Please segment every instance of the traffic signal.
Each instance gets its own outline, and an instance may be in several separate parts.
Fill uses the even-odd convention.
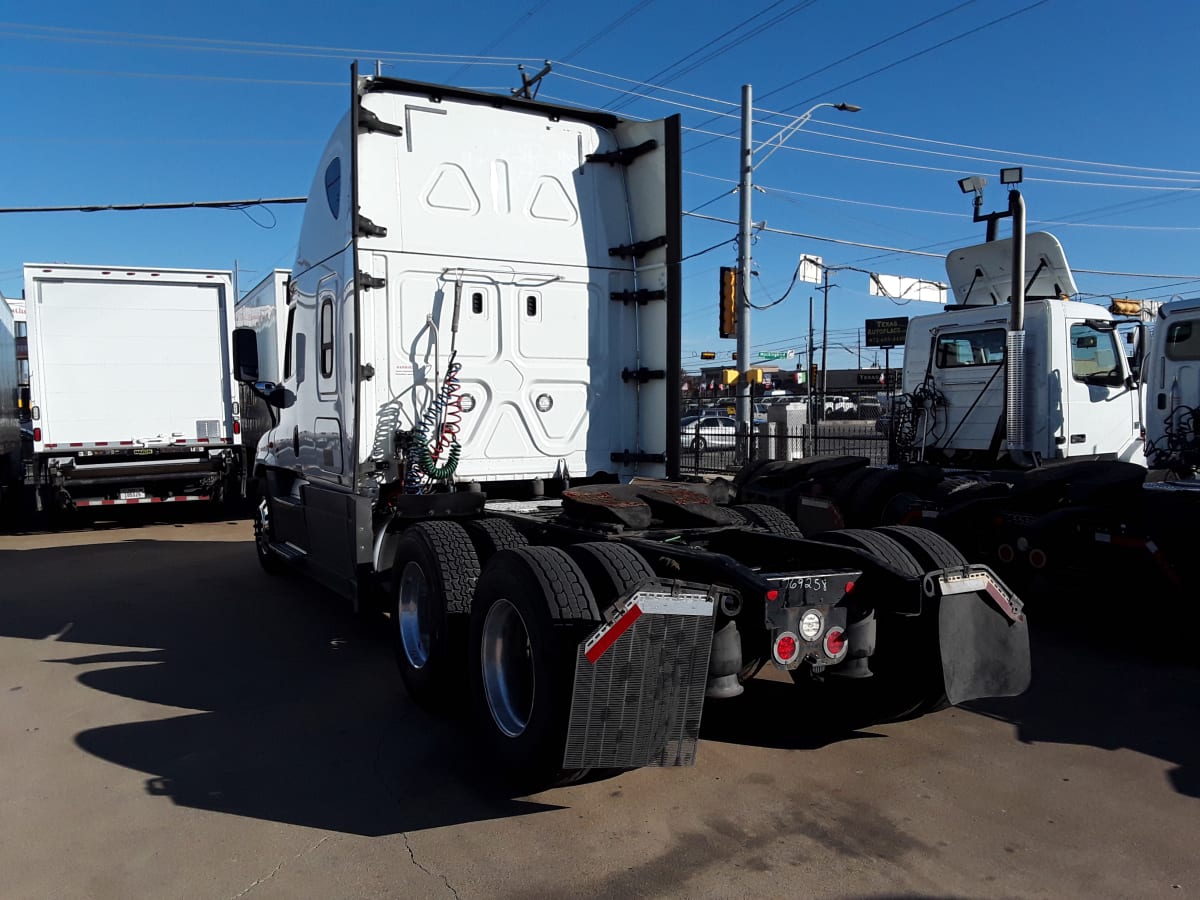
[[[736,369],[723,369],[721,375],[722,383],[725,385],[733,385],[738,382],[739,374]]]
[[[700,354],[700,360],[715,360],[716,353],[712,351],[702,351]]]
[[[746,373],[746,378],[747,382],[752,383],[762,384],[764,380],[764,374],[762,368],[749,368]]]
[[[736,337],[737,304],[737,270],[732,267],[721,267],[719,274],[719,337],[723,339]]]
[[[811,383],[815,384],[818,379],[818,366],[815,362],[811,364],[810,371],[810,375]]]

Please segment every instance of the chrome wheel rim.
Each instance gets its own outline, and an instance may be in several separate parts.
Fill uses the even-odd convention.
[[[267,498],[262,496],[256,510],[255,529],[255,536],[256,548],[261,556],[266,557],[270,552],[269,521],[269,507]]]
[[[398,626],[402,645],[409,664],[415,669],[422,669],[428,662],[431,642],[430,587],[424,572],[416,561],[408,561],[402,571],[398,591]]]
[[[512,738],[520,736],[527,729],[534,702],[535,680],[529,635],[521,614],[512,603],[505,599],[499,599],[489,609],[484,622],[481,648],[483,685],[486,699],[494,722],[503,734]]]

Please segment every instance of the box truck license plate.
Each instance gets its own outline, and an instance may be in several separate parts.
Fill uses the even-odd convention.
[[[135,489],[131,490],[121,490],[119,496],[121,500],[133,500],[144,499],[146,495],[144,489]]]

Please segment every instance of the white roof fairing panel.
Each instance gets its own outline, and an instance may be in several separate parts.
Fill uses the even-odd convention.
[[[946,270],[958,305],[983,306],[1008,303],[1011,297],[1012,241],[1010,237],[954,250],[946,256]],[[1079,293],[1060,243],[1053,235],[1042,231],[1026,235],[1025,283],[1027,299],[1069,297]]]

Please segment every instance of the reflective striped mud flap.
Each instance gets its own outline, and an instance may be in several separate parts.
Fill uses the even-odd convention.
[[[578,648],[571,709],[563,764],[565,769],[692,765],[695,759],[713,633],[715,593],[706,586],[682,584],[649,584],[615,606],[615,614]]]
[[[1024,692],[1030,684],[1031,668],[1028,626],[1020,601],[987,566],[972,565],[960,568],[939,570],[926,574],[923,588],[927,601],[939,603],[939,642],[947,698],[953,704],[989,697],[1015,696]]]

